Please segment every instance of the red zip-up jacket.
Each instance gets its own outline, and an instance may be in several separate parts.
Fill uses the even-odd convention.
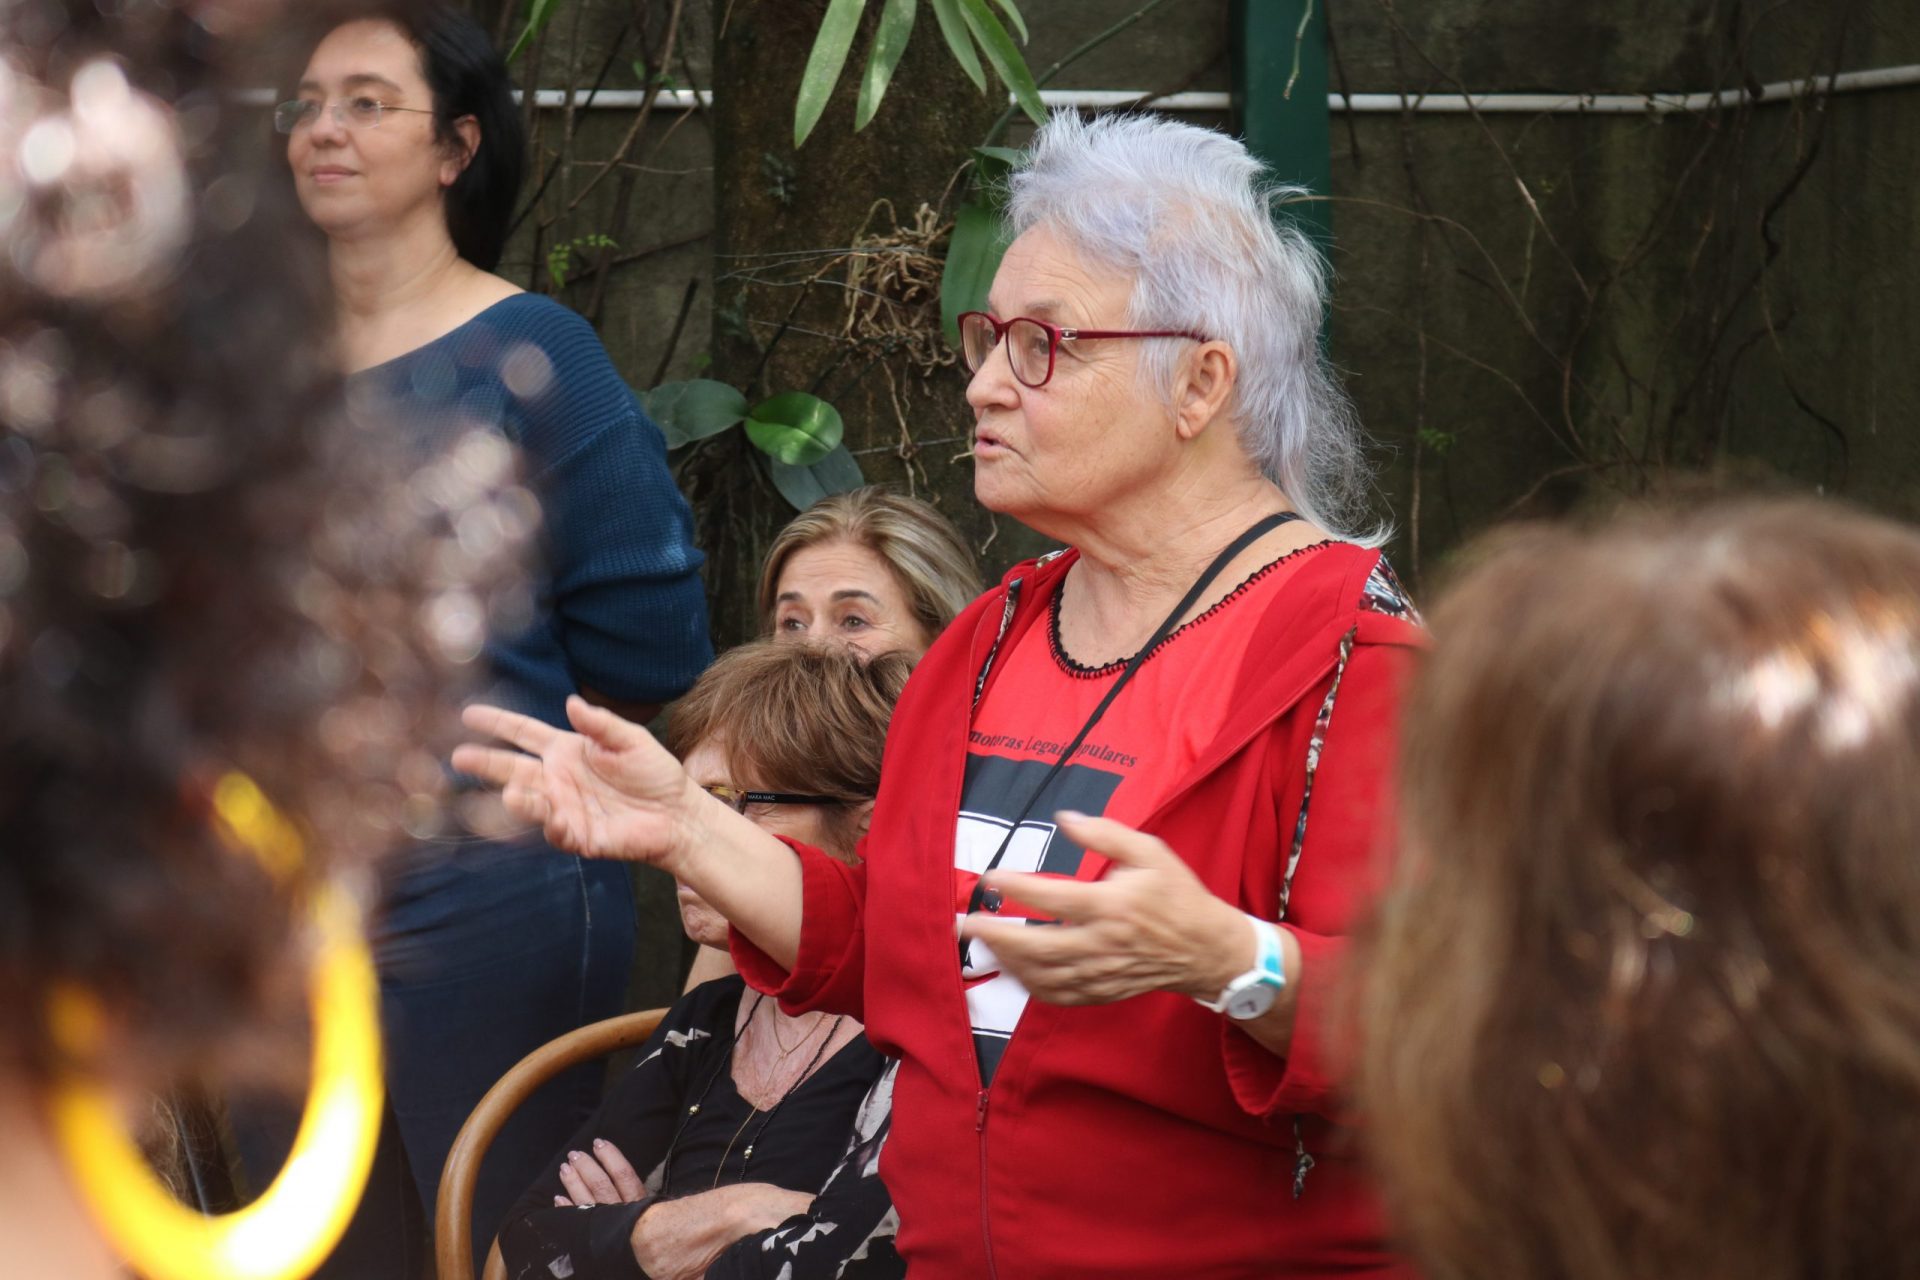
[[[1373,1195],[1358,1168],[1352,1131],[1341,1124],[1328,1012],[1347,930],[1381,874],[1396,715],[1404,673],[1422,634],[1411,620],[1378,611],[1378,552],[1338,543],[1311,554],[1259,619],[1239,669],[1220,672],[1236,689],[1221,733],[1142,825],[1181,854],[1215,895],[1274,920],[1305,789],[1310,739],[1338,678],[1285,920],[1303,949],[1296,1028],[1284,1059],[1185,996],[1157,992],[1098,1007],[1027,1004],[989,1089],[982,1088],[959,969],[954,924],[955,833],[972,709],[993,680],[993,657],[1047,618],[1046,602],[1074,553],[1018,566],[954,622],[916,668],[892,719],[877,804],[860,865],[852,868],[802,845],[803,927],[796,967],[787,973],[736,932],[732,952],[745,977],[795,1012],[822,1008],[859,1016],[879,1049],[899,1059],[893,1131],[880,1168],[901,1217],[898,1245],[915,1280],[1090,1277],[1399,1276]]]

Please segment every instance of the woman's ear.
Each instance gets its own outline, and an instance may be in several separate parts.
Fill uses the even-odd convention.
[[[864,839],[870,829],[875,802],[868,800],[853,808],[853,814],[857,839]]]
[[[1197,437],[1222,413],[1237,380],[1237,357],[1232,347],[1224,341],[1210,341],[1199,345],[1188,357],[1175,387],[1174,404],[1176,429],[1181,439],[1189,441]]]
[[[443,161],[440,176],[442,188],[453,185],[471,162],[481,141],[481,129],[476,117],[468,114],[454,121],[453,125],[458,141],[457,151],[449,147],[449,153]]]

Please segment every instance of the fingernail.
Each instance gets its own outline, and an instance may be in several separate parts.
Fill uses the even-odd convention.
[[[1087,815],[1080,811],[1071,809],[1063,809],[1056,812],[1056,818],[1071,822],[1084,820]]]
[[[595,1149],[600,1149],[605,1147],[608,1145],[605,1139],[595,1139],[592,1144]]]
[[[568,1158],[571,1161],[577,1161],[586,1159],[585,1153],[578,1151],[570,1151]]]

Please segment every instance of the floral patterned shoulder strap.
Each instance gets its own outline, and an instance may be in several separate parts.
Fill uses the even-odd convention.
[[[1357,626],[1349,628],[1340,640],[1332,682],[1318,711],[1309,740],[1302,799],[1280,889],[1277,920],[1285,920],[1290,902],[1291,886],[1303,852],[1314,782],[1338,693],[1359,631]],[[1420,615],[1383,554],[1370,572],[1362,590],[1359,606],[1363,611],[1382,614],[1420,625]],[[1296,1153],[1292,1193],[1296,1201],[1304,1194],[1306,1179],[1316,1162],[1305,1146],[1301,1116],[1295,1115],[1293,1125]]]
[[[1285,868],[1279,899],[1279,919],[1285,919],[1290,899],[1291,887],[1303,850],[1314,783],[1336,699],[1355,641],[1357,628],[1350,628],[1341,638],[1332,682],[1318,711],[1308,745],[1303,796]],[[1378,559],[1362,588],[1360,608],[1420,625],[1420,615],[1383,554]]]

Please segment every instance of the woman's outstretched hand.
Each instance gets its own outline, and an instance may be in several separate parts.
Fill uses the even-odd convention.
[[[671,869],[679,853],[689,846],[689,828],[702,797],[679,764],[646,730],[576,696],[568,698],[567,715],[577,732],[566,732],[528,716],[486,705],[472,705],[462,714],[466,728],[510,744],[515,750],[479,744],[464,744],[452,754],[453,767],[498,788],[507,810],[520,819],[540,825],[551,844],[586,856],[638,861]]]

